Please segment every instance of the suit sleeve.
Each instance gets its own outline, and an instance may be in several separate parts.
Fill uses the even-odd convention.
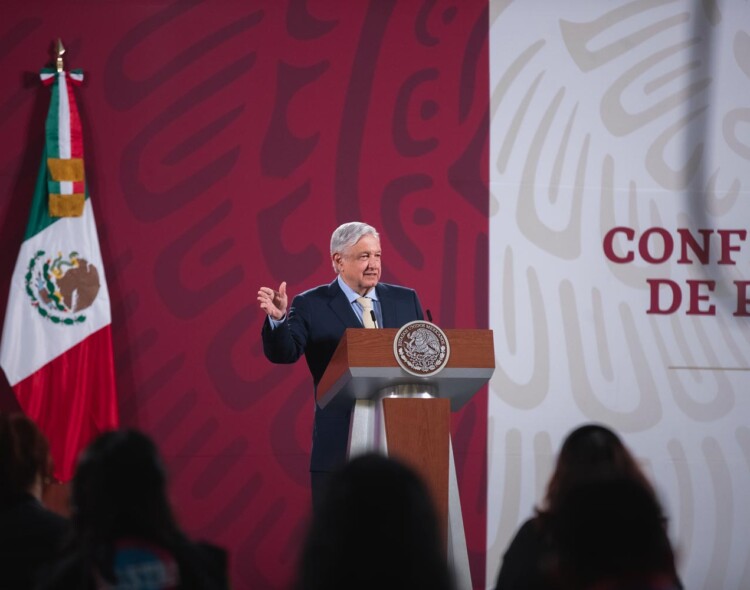
[[[309,323],[305,298],[297,295],[288,311],[286,320],[280,325],[275,328],[271,327],[269,319],[265,318],[262,330],[262,337],[264,353],[267,359],[273,363],[286,364],[294,363],[304,354],[309,334]]]

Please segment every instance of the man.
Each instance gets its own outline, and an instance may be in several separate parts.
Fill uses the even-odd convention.
[[[363,297],[370,299],[379,327],[398,328],[411,321],[423,319],[422,307],[414,290],[379,282],[381,274],[381,247],[378,233],[372,226],[359,222],[350,222],[340,226],[332,234],[330,252],[333,268],[338,276],[332,283],[315,287],[296,296],[287,312],[288,298],[284,281],[277,290],[262,286],[257,294],[260,307],[267,315],[262,331],[264,353],[272,363],[294,363],[304,354],[316,388],[345,330],[364,327],[364,311],[357,299]],[[310,470],[314,506],[318,502],[325,475],[345,461],[350,420],[353,406],[341,408],[320,408],[316,404]]]

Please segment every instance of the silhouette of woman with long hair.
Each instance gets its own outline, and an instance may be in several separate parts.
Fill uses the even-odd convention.
[[[72,490],[72,513],[75,535],[69,550],[50,572],[42,588],[102,589],[121,586],[131,589],[163,589],[171,588],[209,590],[227,588],[225,555],[219,548],[189,541],[175,521],[166,492],[166,475],[156,447],[149,437],[135,430],[120,430],[106,433],[98,437],[82,454],[74,476]]]
[[[639,498],[649,500],[660,516],[661,512],[653,487],[617,434],[605,426],[598,424],[587,424],[573,430],[563,442],[554,471],[549,481],[545,497],[533,516],[520,527],[505,553],[494,590],[529,590],[568,587],[561,577],[562,570],[572,573],[561,560],[567,557],[558,550],[560,539],[571,533],[569,510],[586,508],[577,501],[577,495],[588,486],[610,481],[627,482],[626,488],[640,490]],[[662,518],[660,544],[668,554],[663,556],[675,579],[674,564]],[[606,546],[607,529],[599,542]],[[591,502],[588,507],[595,508]]]

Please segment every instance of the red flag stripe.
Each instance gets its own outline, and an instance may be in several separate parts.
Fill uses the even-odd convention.
[[[70,138],[71,158],[83,158],[83,146],[81,122],[73,90],[69,77],[66,81],[65,88],[68,96],[68,100],[70,116]]]
[[[49,440],[51,453],[55,464],[55,478],[66,482],[72,478],[78,453],[98,434],[116,428],[118,424],[118,410],[113,388],[114,378],[114,367],[112,349],[111,328],[109,324],[53,360],[38,371],[14,386],[14,391],[23,411],[34,420]]]

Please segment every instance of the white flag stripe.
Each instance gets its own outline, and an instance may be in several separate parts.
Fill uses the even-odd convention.
[[[10,294],[0,348],[0,364],[12,386],[39,370],[45,365],[98,330],[111,323],[110,303],[91,203],[87,198],[82,218],[62,218],[27,240],[22,245],[11,282]],[[84,322],[71,325],[56,324],[41,316],[26,292],[25,278],[29,264],[39,250],[45,250],[47,257],[55,258],[60,253],[67,257],[73,250],[97,268],[100,285],[99,292],[93,304],[81,312],[87,318]],[[41,259],[36,266],[36,271],[41,270]]]
[[[59,158],[63,159],[67,159],[71,158],[71,140],[70,117],[70,110],[68,90],[68,82],[65,73],[58,74],[59,88],[59,103],[58,107],[59,117]]]

